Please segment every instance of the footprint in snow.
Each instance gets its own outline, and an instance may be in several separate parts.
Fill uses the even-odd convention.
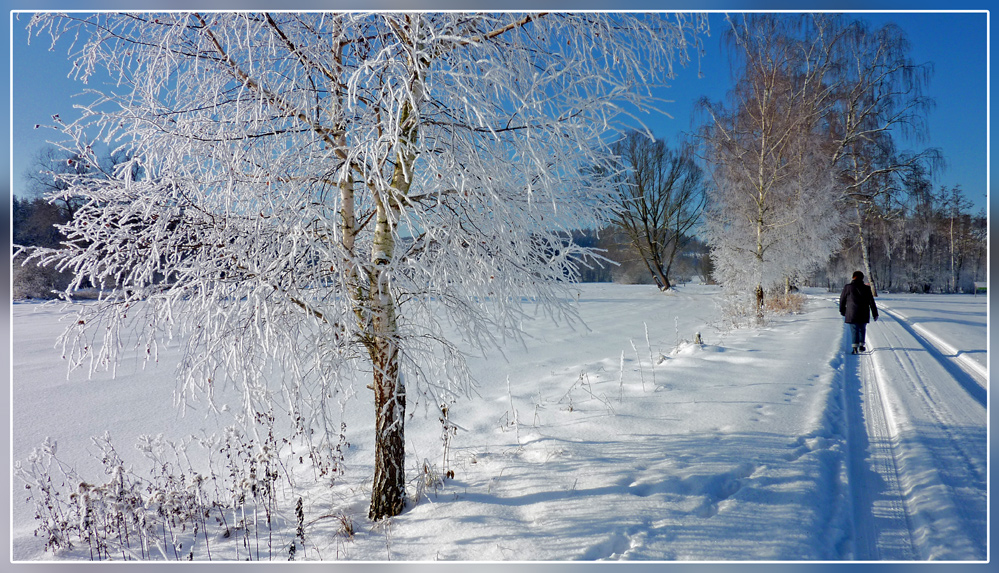
[[[703,500],[694,513],[703,518],[709,518],[718,514],[725,502],[743,488],[743,479],[751,477],[759,468],[753,463],[744,463],[732,471],[719,474],[709,479],[702,490]]]

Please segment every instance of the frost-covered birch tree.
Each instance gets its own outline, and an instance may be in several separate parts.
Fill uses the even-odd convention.
[[[834,66],[823,43],[831,40],[823,33],[827,22],[820,16],[793,16],[758,14],[729,19],[730,27],[726,32],[739,62],[736,85],[729,93],[728,104],[704,104],[710,120],[703,137],[712,171],[713,183],[706,218],[706,233],[711,243],[716,275],[733,292],[751,292],[756,319],[763,319],[765,291],[785,279],[795,258],[793,243],[801,239],[796,229],[808,229],[814,222],[811,216],[838,218],[834,203],[837,197],[828,193],[829,161],[815,162],[824,147],[820,135],[823,116],[831,104],[831,92],[825,81]],[[821,180],[827,175],[821,186],[808,185],[808,179]],[[834,247],[823,253],[828,259]]]
[[[793,287],[800,285],[814,272],[821,268],[840,247],[846,231],[845,216],[837,199],[839,186],[834,174],[830,168],[821,137],[813,136],[811,143],[805,143],[799,148],[800,156],[792,159],[798,166],[793,176],[787,181],[788,189],[783,194],[787,203],[786,224],[780,231],[782,239],[774,248],[771,258],[774,263],[774,278],[783,281],[783,285],[776,285],[778,289],[782,286],[785,294],[790,294]]]
[[[897,180],[916,169],[937,167],[941,164],[939,152],[934,148],[912,153],[895,148],[900,135],[917,141],[925,135],[925,115],[932,107],[932,101],[923,94],[933,68],[927,64],[916,64],[909,55],[909,44],[899,27],[891,24],[875,28],[865,22],[834,14],[784,15],[767,14],[731,19],[730,40],[742,68],[738,73],[743,86],[734,89],[730,112],[719,106],[710,107],[713,123],[710,143],[716,158],[731,165],[753,163],[743,174],[752,181],[757,195],[757,238],[769,224],[761,209],[777,173],[791,173],[792,162],[782,157],[789,142],[782,131],[792,127],[809,139],[819,134],[825,141],[812,141],[821,147],[836,174],[836,185],[831,190],[836,209],[849,212],[867,277],[874,283],[865,228],[878,213],[877,202],[897,187]],[[739,118],[748,118],[749,144],[731,145]],[[757,309],[762,309],[763,287],[756,282]],[[762,249],[757,240],[756,261],[749,266],[760,268]],[[729,149],[719,155],[718,141],[728,142]],[[804,130],[792,124],[803,119],[810,125]],[[736,255],[735,251],[716,251],[721,254]],[[815,196],[825,206],[830,200]],[[775,205],[792,205],[780,199]]]
[[[276,408],[320,431],[358,372],[370,372],[376,423],[373,488],[369,516],[379,520],[404,508],[404,416],[408,396],[422,396],[438,405],[469,390],[470,381],[456,341],[444,336],[453,327],[465,343],[484,348],[515,338],[536,304],[553,318],[573,317],[562,287],[590,252],[561,240],[573,228],[599,224],[612,188],[593,169],[614,172],[609,146],[630,111],[653,109],[653,90],[682,63],[704,19],[669,14],[376,13],[37,14],[28,25],[33,34],[72,38],[73,74],[83,82],[109,73],[113,85],[92,91],[92,101],[62,127],[72,140],[65,145],[87,158],[95,138],[121,148],[131,159],[110,180],[67,175],[67,192],[87,200],[63,231],[69,238],[65,250],[35,250],[32,256],[105,289],[100,303],[85,306],[64,340],[71,363],[113,367],[130,340],[152,357],[163,338],[180,337],[187,346],[180,373],[182,399],[208,398],[226,383],[242,388],[246,413]]]
[[[840,246],[845,230],[843,214],[836,203],[837,184],[820,140],[809,143],[800,141],[796,152],[786,157],[788,174],[768,190],[765,202],[761,201],[757,189],[748,183],[739,171],[723,163],[714,168],[714,181],[720,188],[714,191],[706,215],[706,233],[709,238],[716,276],[729,291],[736,295],[751,293],[754,300],[753,308],[759,318],[762,312],[761,293],[782,291],[787,294],[815,271],[823,267]]]
[[[910,56],[911,46],[903,31],[894,23],[875,28],[857,19],[845,24],[837,23],[842,29],[832,50],[839,62],[835,87],[836,106],[829,116],[829,128],[833,142],[831,158],[839,173],[842,195],[853,211],[855,231],[866,275],[876,295],[877,289],[865,237],[865,227],[868,218],[876,215],[875,200],[891,191],[891,179],[904,176],[914,169],[938,169],[943,165],[939,150],[931,148],[915,152],[905,152],[895,149],[899,136],[919,142],[927,136],[926,115],[935,103],[924,93],[934,70],[931,63],[917,64]]]

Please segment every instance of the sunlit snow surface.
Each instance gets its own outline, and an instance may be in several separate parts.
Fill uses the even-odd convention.
[[[555,325],[543,317],[526,324],[528,345],[468,358],[479,392],[452,406],[450,418],[460,429],[451,444],[448,466],[455,474],[387,524],[374,525],[365,518],[372,474],[373,405],[363,386],[348,404],[346,474],[332,486],[317,484],[288,456],[288,467],[298,474],[293,487],[284,482],[280,540],[294,536],[293,500],[305,498],[307,559],[381,561],[472,560],[476,561],[665,560],[831,560],[867,558],[856,537],[884,550],[880,558],[981,560],[985,558],[986,460],[985,385],[947,356],[961,353],[985,365],[986,297],[882,295],[883,318],[868,329],[873,353],[858,357],[844,355],[844,328],[836,307],[837,294],[811,290],[805,313],[776,318],[763,328],[725,329],[717,287],[688,285],[666,295],[649,286],[580,285],[577,307],[586,325]],[[196,402],[183,418],[173,405],[175,348],[162,350],[158,364],[124,363],[116,376],[66,376],[60,349],[52,346],[63,326],[60,307],[21,302],[13,306],[13,461],[24,460],[47,436],[58,443],[58,457],[92,480],[105,481],[88,436],[109,433],[119,453],[140,468],[145,459],[131,447],[142,433],[179,439],[218,432],[229,415],[209,415]],[[901,505],[908,508],[907,553],[895,554],[876,527],[854,527],[871,509],[851,491],[850,482],[871,473],[865,442],[862,383],[865,373],[887,388],[878,394],[891,399],[886,422],[899,476]],[[440,471],[444,462],[437,411],[420,396],[409,396],[407,475],[415,479],[424,463]],[[90,559],[85,549],[53,556],[42,552],[21,481],[12,483],[14,560]],[[933,374],[954,378],[946,384],[925,380],[933,407],[894,380],[904,377],[897,357],[919,364],[945,361]],[[917,325],[958,351],[934,350],[910,342],[888,343],[889,332],[918,333]],[[338,511],[352,518],[356,533],[350,540],[336,535]],[[213,538],[213,559],[226,558],[228,539]],[[935,463],[954,438],[965,444],[945,462]],[[269,557],[286,560],[288,553],[274,550]],[[949,404],[968,410],[956,418]]]

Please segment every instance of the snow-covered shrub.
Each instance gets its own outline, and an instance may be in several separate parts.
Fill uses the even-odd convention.
[[[352,520],[350,516],[341,511],[337,515],[338,526],[336,534],[346,539],[353,539],[355,532],[355,528]]]
[[[721,321],[719,325],[722,330],[744,328],[759,324],[756,305],[752,291],[739,290],[726,285],[723,288],[723,296],[719,298],[718,305],[721,315]],[[766,323],[766,315],[762,322]]]
[[[92,439],[107,478],[103,483],[86,479],[56,457],[56,444],[47,440],[29,456],[26,464],[15,462],[15,475],[23,481],[29,494],[26,501],[34,504],[38,524],[35,534],[44,538],[45,550],[93,560],[188,560],[203,559],[270,560],[278,556],[278,548],[296,544],[305,548],[304,513],[300,504],[295,508],[298,518],[296,530],[282,530],[277,483],[281,475],[277,443],[271,433],[261,442],[230,426],[223,436],[177,443],[150,436],[140,437],[137,448],[151,462],[146,476],[135,472],[116,451],[108,435]],[[187,449],[194,444],[209,451],[207,471],[199,472],[190,464]],[[213,452],[222,453],[224,460],[213,459]],[[85,553],[73,554],[74,548]]]
[[[791,292],[793,293],[773,293],[768,296],[766,300],[766,308],[768,312],[778,315],[797,314],[802,312],[806,301],[806,297],[799,293]]]
[[[21,255],[13,258],[12,263],[12,290],[11,295],[13,300],[32,299],[55,299],[63,292],[70,283],[71,277],[69,273],[58,271],[51,267],[38,265],[35,261],[24,262],[25,256]]]
[[[443,478],[439,469],[436,464],[432,464],[429,460],[424,459],[413,481],[413,487],[412,500],[414,504],[417,503],[425,497],[428,497],[431,492],[435,494],[443,487]]]

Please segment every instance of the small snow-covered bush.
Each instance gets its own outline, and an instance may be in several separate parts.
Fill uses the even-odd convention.
[[[722,329],[733,329],[744,328],[760,324],[757,317],[755,302],[749,293],[726,287],[724,296],[720,298],[718,304],[722,320],[720,325]],[[764,324],[766,317],[764,315]]]
[[[414,479],[412,499],[414,504],[419,503],[424,497],[428,497],[431,492],[435,494],[443,487],[444,481],[439,468],[425,458]]]
[[[806,297],[799,293],[787,293],[775,294],[770,295],[766,300],[765,304],[767,312],[778,315],[797,314],[802,312],[806,301]]]
[[[12,290],[11,295],[13,300],[34,299],[58,299],[59,293],[64,292],[71,280],[71,274],[64,272],[60,272],[51,267],[40,266],[33,260],[24,265],[24,255],[12,258]]]

